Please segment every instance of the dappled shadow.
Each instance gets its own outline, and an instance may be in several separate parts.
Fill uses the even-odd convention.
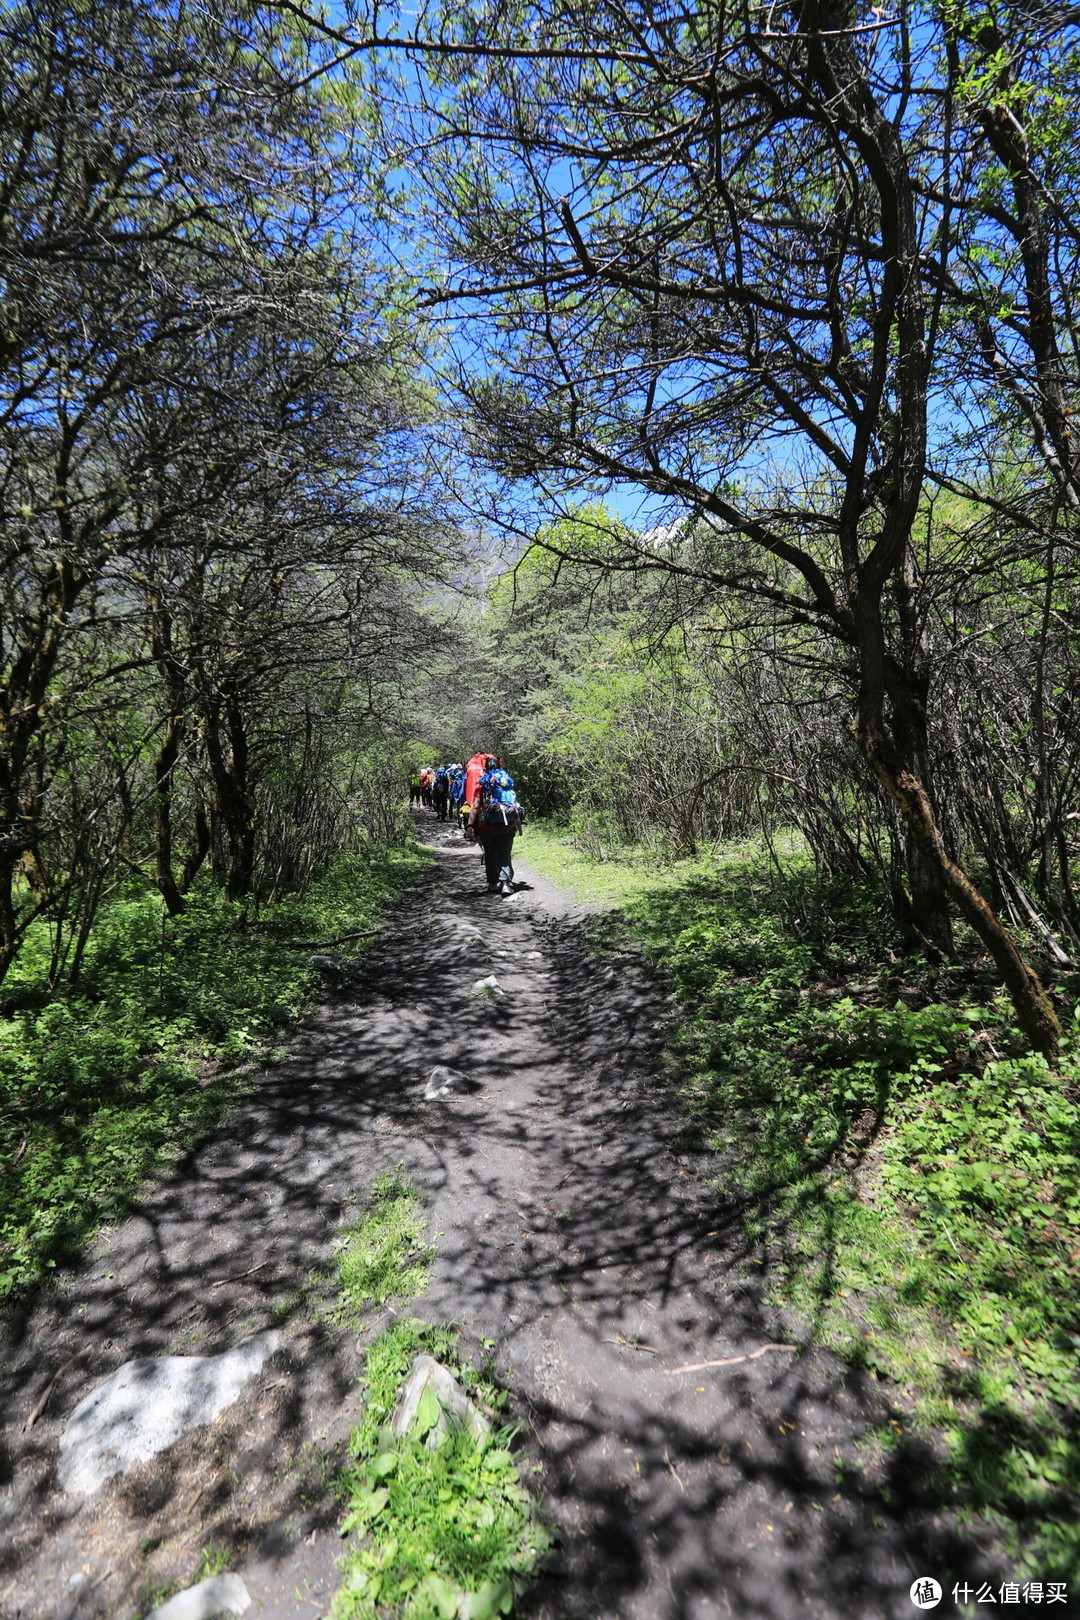
[[[471,850],[444,843],[439,872],[419,885],[386,935],[225,1126],[186,1154],[66,1284],[10,1321],[4,1359],[3,1583],[15,1576],[29,1594],[22,1615],[51,1615],[40,1582],[66,1580],[101,1527],[123,1551],[78,1612],[89,1616],[135,1600],[141,1578],[140,1537],[174,1538],[190,1527],[249,1558],[282,1559],[335,1516],[326,1485],[358,1409],[356,1333],[334,1323],[327,1269],[334,1233],[379,1173],[400,1160],[428,1198],[439,1261],[417,1314],[461,1323],[481,1356],[490,1345],[543,1476],[539,1482],[561,1536],[557,1560],[525,1607],[536,1620],[564,1617],[881,1617],[910,1613],[908,1586],[916,1574],[986,1580],[994,1570],[921,1499],[916,1483],[927,1460],[909,1455],[907,1475],[861,1466],[857,1447],[868,1428],[896,1415],[877,1381],[806,1346],[797,1327],[766,1307],[760,1255],[746,1244],[741,1209],[717,1204],[713,1158],[687,1149],[685,1121],[661,1073],[665,997],[633,951],[596,961],[583,950],[578,922],[547,919],[540,884],[505,902],[484,894]],[[56,1447],[62,1419],[102,1377],[133,1356],[216,1351],[280,1322],[288,1341],[217,1430],[201,1431],[80,1508],[55,1492]],[[423,1079],[440,1062],[470,1075],[472,1091],[426,1103]],[[58,1368],[62,1370],[36,1427],[20,1429]]]

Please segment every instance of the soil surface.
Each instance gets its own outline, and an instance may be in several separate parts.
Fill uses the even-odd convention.
[[[301,1028],[287,1060],[266,1070],[226,1125],[175,1164],[122,1225],[102,1235],[82,1267],[4,1322],[0,1351],[0,1612],[9,1620],[94,1620],[145,1615],[164,1592],[197,1579],[203,1550],[246,1579],[256,1617],[324,1617],[337,1580],[339,1508],[329,1488],[360,1406],[363,1347],[395,1313],[374,1311],[359,1337],[327,1312],[327,1270],[339,1226],[379,1173],[400,1162],[427,1198],[438,1258],[429,1290],[400,1309],[462,1327],[466,1349],[494,1356],[559,1542],[557,1557],[524,1609],[530,1620],[873,1620],[912,1615],[911,1581],[932,1574],[945,1586],[1001,1579],[997,1566],[922,1503],[929,1453],[912,1444],[870,1463],[863,1436],[899,1412],[898,1394],[810,1347],[806,1330],[767,1307],[763,1257],[748,1250],[714,1158],[687,1150],[684,1119],[663,1078],[660,1051],[672,1014],[662,987],[633,952],[599,962],[582,947],[582,912],[522,864],[512,899],[487,896],[475,850],[422,815],[438,864],[392,915],[378,945]],[[283,1328],[286,1343],[220,1418],[81,1503],[56,1486],[58,1441],[69,1412],[103,1378],[134,1356],[216,1352],[269,1325]],[[475,1090],[425,1103],[424,1078],[438,1062],[467,1072]],[[473,988],[494,973],[496,995]]]

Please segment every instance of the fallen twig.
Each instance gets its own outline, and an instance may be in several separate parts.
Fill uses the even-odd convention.
[[[660,1355],[662,1351],[639,1340],[622,1336],[615,1338],[607,1338],[602,1341],[619,1347],[635,1349],[655,1355]],[[676,1371],[689,1369],[675,1369]]]
[[[373,937],[383,931],[379,928],[348,933],[331,940],[323,942],[313,941],[279,941],[284,947],[315,950],[322,951],[357,939]]]
[[[753,1352],[744,1355],[703,1362],[664,1370],[670,1375],[693,1372],[731,1365],[756,1359],[769,1351],[788,1350],[795,1351],[800,1347],[789,1344],[770,1343],[762,1346]]]
[[[12,1168],[21,1160],[26,1151],[28,1139],[25,1133],[19,1148],[5,1166],[0,1166],[0,1174],[5,1173],[7,1169]]]
[[[88,1347],[84,1346],[71,1357],[53,1374],[31,1412],[24,1426],[24,1432],[32,1428],[41,1416],[58,1381],[67,1370],[86,1353]]]
[[[210,1285],[212,1289],[245,1279],[250,1276],[259,1271],[272,1262],[268,1259],[256,1266],[243,1273],[222,1279]]]

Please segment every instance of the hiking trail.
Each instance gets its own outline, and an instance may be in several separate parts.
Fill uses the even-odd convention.
[[[339,1505],[329,1489],[359,1409],[364,1345],[401,1312],[461,1325],[465,1351],[492,1355],[522,1428],[519,1447],[542,1466],[532,1480],[560,1537],[553,1565],[517,1613],[532,1620],[889,1620],[914,1613],[908,1587],[917,1576],[982,1582],[996,1567],[919,1498],[931,1454],[911,1441],[873,1468],[859,1464],[859,1443],[901,1397],[807,1344],[807,1328],[768,1307],[761,1255],[747,1250],[739,1210],[723,1206],[715,1156],[685,1150],[686,1122],[661,1075],[661,1047],[672,1015],[660,984],[634,951],[597,962],[582,949],[582,912],[521,862],[512,900],[484,894],[475,849],[421,815],[421,832],[436,848],[437,865],[398,905],[356,974],[302,1023],[285,1061],[266,1069],[223,1127],[184,1156],[56,1287],[8,1314],[1,1346],[0,1613],[12,1620],[100,1620],[148,1614],[156,1590],[210,1545],[247,1586],[253,1617],[325,1617],[337,1582]],[[131,1359],[219,1354],[273,1329],[239,1395],[173,1444],[82,1497],[58,1486],[59,1440],[74,1408]],[[425,1200],[438,1259],[424,1295],[371,1313],[359,1338],[320,1311],[310,1279],[329,1262],[342,1220],[379,1174],[400,1161]],[[474,1089],[425,1101],[425,1077],[440,1063],[470,1075]]]

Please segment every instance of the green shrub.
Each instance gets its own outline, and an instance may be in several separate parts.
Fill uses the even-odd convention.
[[[477,1620],[510,1614],[517,1598],[529,1587],[551,1542],[522,1483],[509,1445],[514,1431],[505,1427],[478,1441],[467,1429],[453,1424],[433,1448],[425,1443],[441,1412],[431,1391],[425,1394],[410,1432],[399,1438],[387,1428],[399,1387],[418,1351],[425,1349],[451,1368],[481,1402],[493,1408],[505,1397],[458,1360],[454,1333],[409,1319],[395,1323],[368,1350],[365,1371],[365,1411],[349,1442],[356,1463],[341,1480],[347,1511],[342,1530],[358,1539],[343,1561],[343,1579],[332,1609],[335,1620],[374,1620],[375,1616],[407,1620],[455,1620],[460,1613]]]

